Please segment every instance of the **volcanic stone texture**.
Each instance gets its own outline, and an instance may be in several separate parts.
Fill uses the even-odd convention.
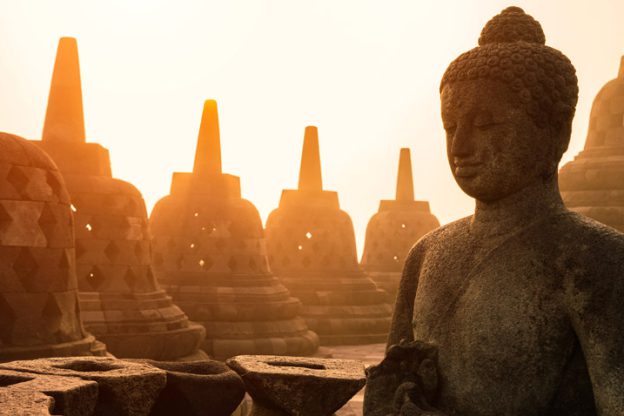
[[[197,151],[193,173],[174,173],[170,194],[159,201],[153,209],[150,220],[153,237],[153,262],[156,276],[178,305],[194,320],[204,325],[207,336],[202,348],[217,359],[243,354],[309,355],[318,348],[318,336],[309,330],[305,322],[300,316],[301,304],[270,272],[261,220],[255,207],[248,201],[241,198],[239,178],[221,173],[221,163],[217,108],[215,101],[206,101],[198,141]]]
[[[203,327],[189,322],[186,316],[156,283],[151,268],[151,251],[146,208],[140,192],[132,185],[112,177],[108,150],[96,143],[86,143],[84,134],[78,53],[75,39],[62,38],[59,44],[42,141],[36,143],[53,158],[61,170],[71,196],[72,208],[76,224],[76,264],[81,305],[85,327],[106,343],[110,352],[121,358],[148,358],[160,360],[171,360],[202,356],[197,350],[204,333]]]
[[[379,287],[387,291],[393,300],[396,295],[404,263],[410,249],[419,238],[440,225],[437,219],[431,212],[427,201],[414,201],[413,183],[410,153],[409,149],[403,148],[400,154],[396,196],[395,200],[384,200],[380,202],[379,210],[370,220],[367,227],[365,244],[361,264],[366,273],[376,282]]]
[[[388,294],[382,290],[360,269],[357,259],[354,230],[349,214],[340,210],[337,193],[323,190],[322,185],[317,127],[307,127],[304,144],[299,184],[299,190],[283,190],[279,207],[270,214],[266,226],[266,231],[271,268],[291,292],[304,303],[303,313],[310,328],[318,334],[323,345],[382,343],[386,338],[392,312]]]
[[[610,81],[599,91],[593,103],[585,147],[573,160],[562,167],[559,174],[559,182],[565,204],[573,210],[593,218],[620,231],[624,231],[624,57],[622,61],[618,77]]]
[[[160,416],[178,414],[186,416],[229,416],[241,401],[245,393],[243,382],[237,374],[222,363],[208,360],[189,362],[159,362],[148,360],[133,360],[129,361],[110,358],[87,358],[71,357],[9,362],[0,366],[0,411],[0,415],[18,415],[111,416]]]
[[[227,364],[240,375],[253,401],[252,415],[265,416],[302,415],[329,416],[339,409],[366,384],[366,379],[363,363],[357,361],[347,360],[292,357],[266,356],[238,356],[228,360]]]
[[[73,226],[69,197],[62,178],[55,165],[45,153],[24,139],[5,133],[0,133],[0,361],[53,356],[84,355],[105,355],[104,346],[83,330],[78,306],[74,251]]]

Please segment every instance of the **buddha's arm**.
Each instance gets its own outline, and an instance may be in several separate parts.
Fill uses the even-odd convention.
[[[617,416],[624,415],[624,249],[619,253],[610,253],[599,260],[595,259],[597,266],[591,275],[575,278],[567,285],[566,292],[568,307],[570,311],[572,324],[581,344],[591,379],[596,406],[599,416]]]
[[[412,324],[414,305],[414,301],[416,293],[421,261],[423,251],[424,251],[422,242],[418,242],[412,249],[408,255],[403,269],[401,281],[397,295],[387,347],[397,344],[402,340],[413,341],[413,333]]]

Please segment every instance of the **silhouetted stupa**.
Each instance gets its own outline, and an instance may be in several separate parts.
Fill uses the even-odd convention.
[[[107,344],[109,351],[120,358],[150,358],[160,360],[170,360],[206,356],[197,350],[205,332],[201,326],[190,322],[186,316],[156,284],[150,264],[151,254],[146,208],[140,192],[131,184],[112,178],[108,150],[96,143],[86,143],[83,116],[80,74],[76,39],[63,37],[59,43],[50,92],[42,140],[36,143],[49,154],[59,167],[69,190],[76,226],[76,264],[83,320],[86,328]]]
[[[567,207],[612,227],[624,233],[624,56],[621,63],[618,77],[608,82],[599,92],[594,100],[591,112],[588,132],[584,150],[579,153],[572,162],[565,164],[559,172],[559,183],[562,196]]]
[[[379,210],[370,220],[367,227],[365,244],[361,264],[366,273],[382,288],[394,298],[398,288],[404,263],[410,249],[418,239],[430,231],[440,226],[438,220],[430,211],[429,202],[414,200],[414,191],[410,151],[407,147],[400,150],[399,165],[395,200],[384,200],[380,202]]]
[[[75,270],[73,227],[69,196],[60,173],[50,158],[33,144],[19,137],[0,132],[0,361],[59,356],[105,355],[105,346],[84,331],[81,323]]]
[[[388,294],[378,288],[374,282],[362,272],[358,264],[353,226],[349,215],[340,209],[337,192],[323,190],[317,128],[310,126],[305,129],[305,134],[298,190],[284,190],[278,208],[271,213],[267,221],[266,230],[271,268],[291,292],[304,303],[304,315],[311,329],[318,333],[323,345],[385,342],[392,312]]]
[[[171,193],[156,203],[151,215],[154,267],[158,279],[188,315],[205,326],[207,336],[203,350],[219,359],[242,354],[310,355],[318,348],[318,336],[309,330],[304,320],[300,317],[301,305],[270,271],[261,219],[255,207],[241,196],[239,177],[222,173],[218,117],[216,101],[205,101],[198,139],[193,173],[173,173]]]

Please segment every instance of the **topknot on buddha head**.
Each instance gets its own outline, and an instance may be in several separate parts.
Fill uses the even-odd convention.
[[[450,64],[441,81],[440,92],[450,83],[479,79],[487,79],[500,81],[509,86],[536,124],[540,128],[550,127],[569,130],[578,98],[578,85],[575,69],[569,59],[559,51],[545,45],[545,37],[540,24],[519,7],[509,7],[493,18],[483,28],[479,41],[479,46],[461,55]]]

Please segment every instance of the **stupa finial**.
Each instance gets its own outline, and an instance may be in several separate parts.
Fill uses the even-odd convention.
[[[218,112],[216,100],[206,100],[204,103],[202,118],[199,131],[196,150],[193,172],[198,175],[207,174],[222,174],[221,151]]]
[[[305,130],[304,141],[299,178],[299,184],[298,189],[305,191],[322,191],[322,179],[318,135],[317,126],[307,126]]]
[[[621,62],[619,70],[618,78],[624,78],[624,56],[621,57]]]
[[[49,95],[47,108],[42,137],[42,141],[69,142],[77,142],[82,143],[86,142],[85,135],[80,70],[77,45],[76,39],[71,37],[62,37],[59,41]]]
[[[396,200],[403,201],[414,201],[414,194],[412,170],[410,151],[410,148],[400,148],[400,155],[397,181],[396,196]]]

